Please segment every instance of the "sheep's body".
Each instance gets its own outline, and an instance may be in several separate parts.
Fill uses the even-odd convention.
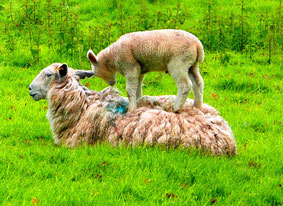
[[[223,118],[219,116],[216,110],[209,106],[204,104],[202,108],[193,107],[193,100],[187,100],[178,114],[172,113],[175,96],[147,97],[143,97],[139,103],[140,107],[133,112],[127,115],[123,115],[123,104],[127,103],[127,98],[119,96],[117,92],[110,88],[105,89],[101,92],[91,91],[86,88],[81,86],[75,76],[67,76],[64,82],[53,81],[50,84],[47,96],[49,107],[47,116],[50,122],[53,134],[56,144],[64,144],[69,147],[74,147],[84,142],[92,144],[98,141],[108,141],[114,145],[118,145],[122,142],[131,145],[143,144],[152,145],[163,145],[177,147],[199,148],[210,151],[214,154],[236,154],[236,143],[231,130],[227,123]]]
[[[173,107],[174,111],[179,111],[182,106],[185,102],[192,88],[193,88],[195,100],[194,105],[201,108],[203,101],[203,90],[204,84],[199,72],[198,64],[203,61],[204,55],[203,46],[197,37],[185,31],[179,30],[157,30],[153,31],[135,32],[124,35],[118,40],[110,46],[99,53],[96,58],[91,49],[88,53],[88,57],[92,64],[94,75],[101,77],[112,86],[116,81],[116,71],[125,76],[127,80],[127,89],[129,101],[129,112],[134,111],[137,105],[136,101],[142,96],[142,85],[144,74],[148,72],[157,71],[168,71],[172,76],[178,87],[178,95]]]

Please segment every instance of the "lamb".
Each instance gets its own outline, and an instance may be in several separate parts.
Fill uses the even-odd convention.
[[[216,155],[221,155],[225,154],[232,155],[236,154],[236,143],[232,132],[228,124],[223,118],[219,116],[216,110],[208,105],[204,104],[202,108],[197,108],[193,106],[193,101],[188,99],[178,114],[173,112],[173,107],[175,96],[166,96],[152,97],[146,96],[142,97],[138,103],[139,108],[131,113],[126,115],[128,104],[128,99],[119,95],[117,91],[111,87],[109,87],[100,92],[92,91],[80,84],[79,79],[93,74],[86,71],[75,70],[67,66],[66,64],[54,63],[41,71],[30,85],[30,95],[35,100],[48,99],[48,110],[47,115],[56,144],[62,144],[72,148],[82,143],[93,144],[99,141],[107,141],[116,146],[123,144],[135,146],[136,145],[164,145],[167,147],[198,148]]]
[[[97,56],[89,49],[87,56],[91,63],[93,71],[95,75],[104,79],[108,84],[113,85],[116,83],[116,72],[120,73],[126,77],[127,81],[126,87],[129,101],[129,112],[135,111],[137,104],[137,100],[142,97],[142,85],[144,76],[147,72],[158,71],[165,71],[170,73],[178,87],[178,95],[174,105],[174,111],[178,112],[185,102],[192,88],[194,93],[194,105],[201,108],[203,101],[203,95],[204,83],[199,71],[199,62],[204,61],[204,56],[203,45],[197,37],[190,33],[180,30],[155,30],[153,31],[135,32],[124,35],[109,47],[101,51]]]

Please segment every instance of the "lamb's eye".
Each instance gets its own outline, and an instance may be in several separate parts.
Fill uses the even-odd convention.
[[[46,77],[48,77],[48,78],[52,76],[53,75],[48,73],[47,72]]]

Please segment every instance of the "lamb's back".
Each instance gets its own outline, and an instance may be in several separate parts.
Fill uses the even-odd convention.
[[[120,48],[120,54],[134,59],[144,67],[144,69],[149,71],[156,70],[166,70],[166,67],[169,61],[174,58],[181,55],[186,55],[192,53],[193,56],[195,56],[197,51],[195,45],[200,43],[197,37],[190,33],[182,30],[154,30],[152,31],[147,31],[135,32],[123,35],[116,43]]]

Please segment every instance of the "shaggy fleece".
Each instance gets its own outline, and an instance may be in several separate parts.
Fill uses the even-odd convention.
[[[193,106],[193,100],[187,98],[187,100],[178,114],[172,112],[174,103],[176,96],[143,96],[138,103],[138,109],[126,115],[128,103],[127,98],[120,96],[118,91],[109,87],[100,92],[92,91],[85,87],[81,86],[78,79],[74,76],[67,76],[65,80],[61,83],[55,82],[51,83],[47,97],[49,105],[47,116],[50,122],[55,143],[73,147],[85,142],[89,144],[93,144],[98,141],[107,141],[116,146],[122,143],[129,145],[165,145],[166,147],[199,148],[217,155],[227,154],[232,155],[236,154],[236,143],[232,131],[227,123],[218,113],[215,109],[208,105],[204,104],[202,108],[197,108]]]

